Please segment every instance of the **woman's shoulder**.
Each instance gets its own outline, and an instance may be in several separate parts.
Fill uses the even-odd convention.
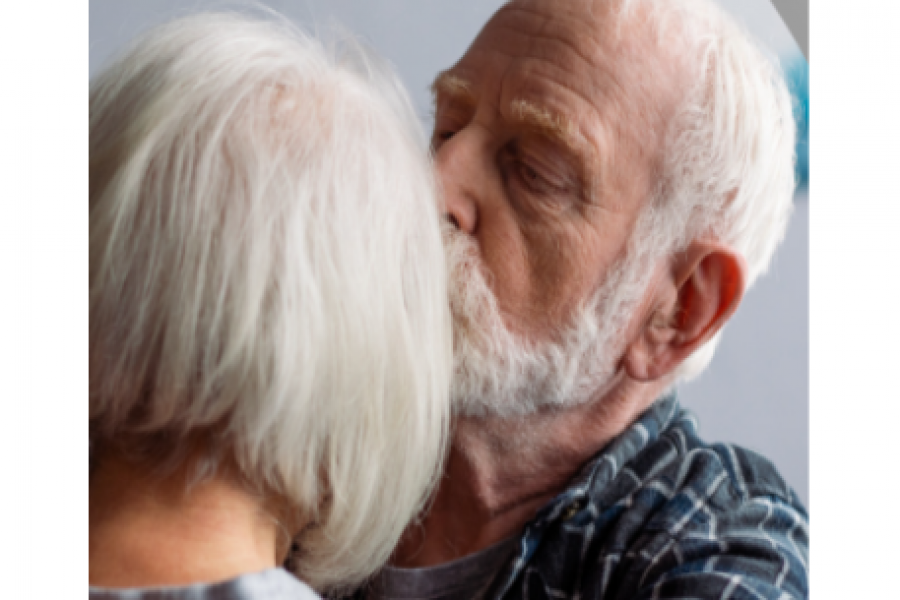
[[[206,584],[196,584],[180,587],[137,588],[117,589],[91,587],[89,593],[90,600],[276,600],[321,600],[320,596],[311,588],[283,569],[275,568],[259,572],[246,574],[226,581]]]

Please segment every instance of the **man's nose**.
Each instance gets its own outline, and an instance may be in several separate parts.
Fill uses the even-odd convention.
[[[484,175],[484,165],[478,163],[484,159],[479,154],[471,138],[464,129],[442,144],[435,155],[435,163],[443,188],[446,216],[459,230],[473,236],[478,228],[479,214],[477,196],[479,184],[483,183]]]

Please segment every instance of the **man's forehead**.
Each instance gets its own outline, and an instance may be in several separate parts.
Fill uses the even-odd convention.
[[[490,18],[474,41],[473,47],[484,41],[495,41],[514,55],[528,54],[530,48],[542,52],[545,58],[551,59],[556,55],[582,62],[593,63],[599,55],[612,53],[623,43],[628,43],[632,38],[624,34],[621,25],[626,23],[619,18],[618,1],[537,0],[527,1],[520,0],[507,3]]]
[[[595,13],[579,14],[568,2],[562,3],[567,10],[548,8],[548,2],[514,2],[504,6],[490,19],[461,59],[449,72],[458,80],[445,81],[440,91],[461,101],[472,99],[472,92],[483,91],[477,88],[501,82],[505,87],[522,87],[537,100],[543,95],[553,96],[562,89],[575,104],[583,103],[579,110],[599,109],[608,113],[627,92],[630,71],[621,53],[628,50],[615,40],[618,36],[607,32],[604,17]],[[517,96],[520,90],[507,90]],[[587,2],[585,10],[592,9]]]

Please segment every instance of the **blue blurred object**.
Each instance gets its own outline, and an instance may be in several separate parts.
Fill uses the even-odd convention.
[[[783,61],[786,81],[793,98],[794,110],[794,116],[797,127],[796,154],[797,159],[795,169],[797,190],[808,189],[809,177],[809,140],[808,136],[809,126],[809,69],[807,60],[800,53]]]

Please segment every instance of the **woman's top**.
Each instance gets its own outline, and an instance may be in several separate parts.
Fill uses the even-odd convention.
[[[273,568],[264,571],[246,574],[222,582],[194,584],[181,587],[137,588],[117,589],[94,587],[89,588],[89,600],[277,600],[321,600],[320,596],[308,586],[282,568]]]

